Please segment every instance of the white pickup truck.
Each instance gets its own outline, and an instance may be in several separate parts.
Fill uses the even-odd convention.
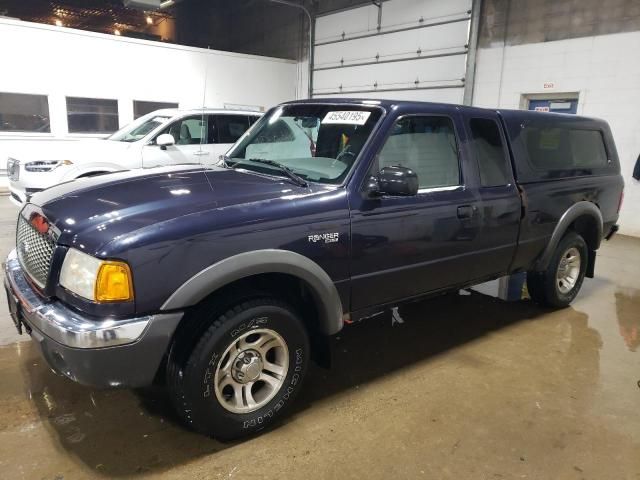
[[[10,199],[19,205],[27,202],[32,194],[57,184],[78,178],[122,170],[181,164],[215,164],[247,129],[261,117],[259,112],[208,109],[190,110],[162,109],[143,116],[104,139],[96,139],[57,141],[40,141],[25,145],[7,158],[7,174],[9,179]]]

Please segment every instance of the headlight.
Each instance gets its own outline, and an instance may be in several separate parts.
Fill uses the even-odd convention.
[[[74,163],[69,160],[52,160],[48,161],[34,161],[25,163],[25,170],[31,172],[47,172],[51,171],[60,166],[65,165],[70,165]]]
[[[101,260],[75,249],[69,249],[64,260],[60,275],[60,285],[72,292],[91,301],[102,302],[128,301],[133,300],[133,285],[131,272],[129,267],[125,262],[110,260]]]

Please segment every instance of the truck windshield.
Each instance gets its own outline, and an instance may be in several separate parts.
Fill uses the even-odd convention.
[[[264,117],[240,139],[227,155],[226,162],[228,167],[252,170],[273,175],[285,176],[282,170],[283,166],[301,179],[319,183],[338,184],[344,180],[370,135],[381,115],[380,108],[349,105],[292,104],[280,106]]]
[[[134,142],[143,138],[152,131],[158,127],[168,122],[171,117],[166,115],[158,115],[153,113],[151,113],[139,118],[116,132],[107,138],[108,140],[126,142]]]

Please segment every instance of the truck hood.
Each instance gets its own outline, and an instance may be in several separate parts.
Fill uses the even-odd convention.
[[[229,169],[176,166],[126,171],[94,177],[83,178],[64,183],[35,194],[31,201],[40,207],[47,218],[60,232],[59,243],[78,247],[91,254],[98,255],[103,246],[126,235],[149,226],[190,214],[237,205],[247,204],[280,198],[284,195],[309,194],[311,189],[298,187],[287,180]]]

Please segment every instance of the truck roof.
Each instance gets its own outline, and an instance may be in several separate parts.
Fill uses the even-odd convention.
[[[259,116],[263,114],[262,112],[251,110],[223,109],[225,108],[198,108],[190,109],[168,108],[155,110],[155,114],[162,115],[173,116],[195,114],[229,114],[252,115]]]
[[[291,101],[284,104],[311,103],[354,104],[365,106],[379,106],[388,110],[393,107],[405,110],[415,109],[417,107],[428,106],[442,111],[455,110],[467,112],[481,111],[498,113],[504,116],[513,118],[514,116],[527,117],[531,116],[537,118],[547,117],[554,118],[563,117],[569,119],[586,119],[601,122],[602,120],[596,118],[570,114],[542,112],[537,111],[496,108],[487,108],[446,103],[402,100],[361,98],[331,97],[325,98],[317,98]]]

